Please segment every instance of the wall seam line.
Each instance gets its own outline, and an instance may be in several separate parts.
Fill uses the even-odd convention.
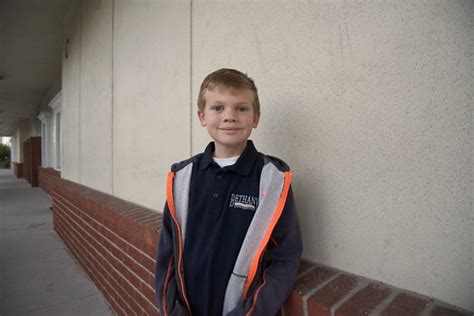
[[[82,105],[81,107],[82,100],[81,95],[82,97],[82,44],[83,22],[83,1],[81,0],[80,7],[79,30],[80,28],[79,45],[79,110],[78,108],[79,113],[78,118],[79,116],[78,133],[78,165],[79,173],[78,177],[79,179],[79,183],[82,183],[82,169],[81,150],[82,152],[81,143],[81,125]]]
[[[190,141],[189,156],[192,156],[193,144],[193,123],[192,119],[193,115],[192,116],[193,110],[192,91],[192,87],[193,65],[193,59],[192,61],[193,53],[193,48],[192,44],[193,38],[193,0],[190,0],[190,34],[189,38],[190,52],[189,57],[190,67],[189,76],[190,76],[189,80],[189,84],[190,110],[190,116],[189,120],[190,128]]]
[[[111,43],[111,150],[111,193],[114,194],[114,31],[115,23],[114,25],[115,19],[114,21],[115,13],[115,0],[112,0],[112,10]]]

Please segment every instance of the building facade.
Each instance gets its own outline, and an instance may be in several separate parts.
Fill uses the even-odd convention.
[[[42,136],[42,165],[60,171],[63,179],[161,212],[165,199],[166,174],[171,164],[202,151],[210,139],[197,121],[197,96],[202,79],[210,72],[223,67],[238,68],[256,81],[262,106],[261,124],[251,137],[261,152],[281,157],[293,168],[295,193],[303,236],[305,259],[436,298],[468,310],[474,310],[474,293],[472,199],[474,193],[472,167],[472,106],[474,40],[473,21],[474,6],[468,1],[345,2],[341,1],[306,2],[294,1],[166,1],[84,0],[71,2],[67,13],[61,76],[46,95],[36,117],[22,123],[12,138],[12,161],[21,162],[21,143],[31,136]]]

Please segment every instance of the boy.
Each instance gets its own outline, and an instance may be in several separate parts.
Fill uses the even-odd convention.
[[[220,69],[208,75],[202,83],[198,100],[198,116],[202,126],[206,128],[213,140],[202,153],[182,162],[173,165],[168,176],[167,200],[163,215],[163,223],[159,241],[156,271],[156,289],[159,309],[162,315],[185,315],[206,316],[229,315],[275,315],[291,291],[295,281],[302,245],[301,237],[290,185],[291,175],[288,167],[282,160],[259,153],[249,139],[252,129],[258,126],[260,115],[260,106],[256,87],[252,79],[237,70],[229,69]]]

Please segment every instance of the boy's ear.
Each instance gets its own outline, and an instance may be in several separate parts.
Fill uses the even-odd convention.
[[[257,128],[258,126],[259,121],[260,117],[260,113],[255,113],[254,115],[253,128]]]
[[[202,127],[205,127],[207,124],[205,118],[204,112],[200,110],[197,111],[198,117],[199,119]]]

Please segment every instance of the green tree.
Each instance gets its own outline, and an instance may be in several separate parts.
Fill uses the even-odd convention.
[[[2,144],[0,144],[0,161],[5,161],[10,160],[10,157],[11,151],[9,146]]]

